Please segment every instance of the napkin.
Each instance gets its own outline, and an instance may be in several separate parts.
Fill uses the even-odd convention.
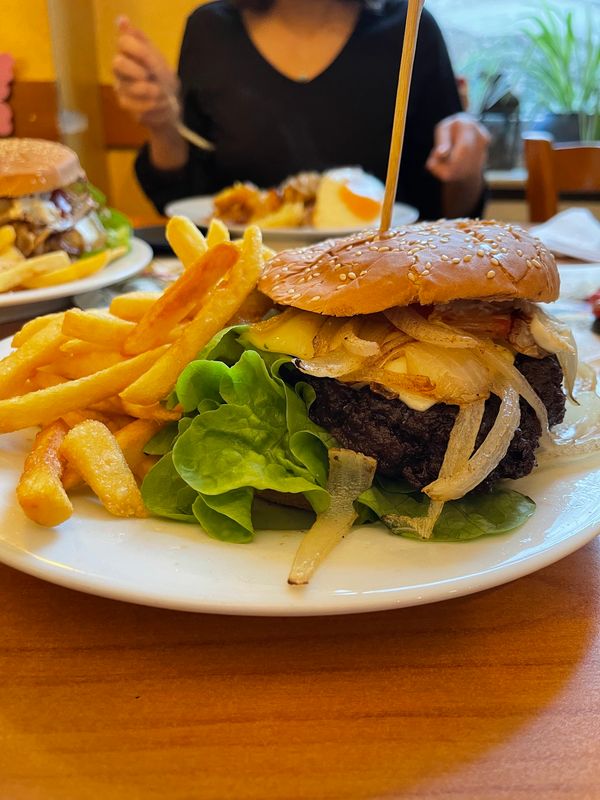
[[[600,262],[600,221],[586,208],[570,208],[559,213],[544,223],[531,229],[531,233],[539,238],[553,253],[585,261]]]

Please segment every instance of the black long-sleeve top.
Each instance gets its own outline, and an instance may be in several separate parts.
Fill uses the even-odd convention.
[[[215,192],[237,180],[251,181],[262,187],[275,186],[289,175],[305,170],[322,170],[337,166],[358,165],[385,181],[399,64],[408,3],[400,2],[381,15],[363,8],[351,37],[331,65],[315,78],[305,83],[286,78],[265,60],[250,40],[239,12],[227,2],[220,0],[197,8],[188,18],[181,49],[179,67],[185,123],[217,146],[212,154],[191,147],[187,165],[176,171],[160,171],[151,164],[146,146],[136,160],[136,173],[141,186],[160,212],[170,200]],[[432,16],[424,10],[417,45],[397,199],[418,207],[422,219],[442,217],[441,185],[424,167],[433,145],[433,129],[440,120],[461,110],[455,79],[442,35]]]

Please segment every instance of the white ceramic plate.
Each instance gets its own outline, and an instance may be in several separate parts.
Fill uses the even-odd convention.
[[[29,304],[39,303],[57,298],[64,298],[90,291],[122,281],[141,271],[149,264],[153,257],[153,252],[148,243],[133,237],[130,251],[93,275],[79,280],[39,289],[22,290],[0,293],[0,309],[15,306],[25,306]]]
[[[219,542],[206,537],[199,527],[157,519],[123,520],[109,516],[94,498],[83,494],[74,498],[75,514],[58,529],[43,529],[26,519],[17,504],[14,492],[25,454],[34,438],[33,430],[3,436],[0,452],[0,562],[48,581],[89,593],[142,604],[192,611],[247,615],[323,615],[365,612],[428,603],[471,593],[511,581],[561,559],[590,541],[600,529],[600,458],[544,470],[514,484],[537,501],[537,512],[524,526],[512,533],[463,543],[423,543],[394,537],[378,524],[355,529],[324,562],[308,587],[291,587],[285,582],[301,532],[260,532],[252,544],[238,545]],[[9,345],[3,342],[0,355],[6,354]]]
[[[349,234],[362,228],[317,229],[310,227],[295,227],[293,228],[271,228],[263,230],[265,238],[283,243],[289,240],[296,241],[300,239],[307,241],[312,241],[341,236]],[[178,215],[187,217],[196,224],[202,226],[207,226],[213,215],[213,196],[199,196],[176,201],[166,206],[166,214],[170,217]],[[411,206],[400,203],[395,203],[392,221],[393,226],[405,225],[415,222],[418,218],[418,211]],[[226,224],[232,234],[236,236],[242,234],[245,226]]]

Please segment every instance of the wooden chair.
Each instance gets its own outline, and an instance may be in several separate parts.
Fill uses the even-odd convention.
[[[559,195],[563,193],[596,194],[600,192],[600,143],[581,144],[577,143],[555,144],[552,137],[545,133],[529,133],[524,138],[525,161],[528,173],[526,193],[529,209],[530,221],[535,222],[542,222],[557,214]]]

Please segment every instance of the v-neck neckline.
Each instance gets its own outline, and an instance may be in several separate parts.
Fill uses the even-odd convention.
[[[238,20],[239,24],[249,48],[259,62],[260,61],[266,69],[278,78],[293,86],[302,87],[308,87],[313,85],[326,76],[331,70],[335,68],[340,61],[345,55],[349,47],[359,32],[364,21],[366,10],[363,5],[359,10],[353,29],[345,42],[331,61],[326,67],[313,77],[307,80],[293,78],[280,71],[261,51],[257,46],[249,33],[241,13],[237,12]]]

